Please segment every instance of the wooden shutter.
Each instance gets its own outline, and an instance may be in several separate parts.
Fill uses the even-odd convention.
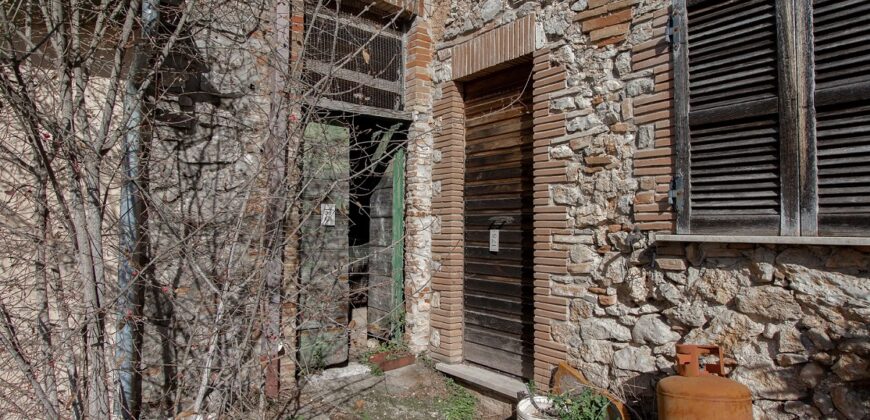
[[[814,41],[816,138],[818,213],[818,234],[822,236],[867,236],[870,232],[870,3],[866,0],[815,0],[813,4],[813,37]]]
[[[682,194],[677,203],[679,233],[713,234],[775,235],[780,233],[783,199],[781,178],[783,170],[780,157],[783,152],[780,113],[781,71],[776,0],[725,1],[715,0],[709,1],[675,0],[675,99],[678,161],[676,185]]]

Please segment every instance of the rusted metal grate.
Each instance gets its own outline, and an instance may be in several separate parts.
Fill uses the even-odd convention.
[[[380,20],[363,17],[322,7],[315,10],[315,5],[309,4],[306,8],[305,20],[306,32],[303,57],[305,65],[304,80],[313,88],[313,94],[326,100],[396,111],[403,110],[403,54],[404,34],[387,18]]]

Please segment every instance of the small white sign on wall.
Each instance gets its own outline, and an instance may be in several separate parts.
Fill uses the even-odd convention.
[[[489,229],[489,252],[499,252],[499,239],[500,233],[499,229]]]
[[[322,203],[321,206],[321,226],[335,226],[335,204],[330,204]]]

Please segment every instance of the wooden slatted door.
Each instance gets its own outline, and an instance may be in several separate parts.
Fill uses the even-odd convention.
[[[532,181],[532,131],[531,86],[527,85],[530,67],[518,66],[466,84],[466,150],[465,201],[464,353],[466,361],[523,378],[531,378],[533,374],[533,283],[532,260],[533,254],[532,221],[533,190]]]
[[[303,152],[303,186],[301,214],[307,215],[300,229],[300,248],[301,261],[298,333],[299,337],[298,358],[299,368],[303,370],[318,369],[347,361],[349,352],[347,331],[349,306],[349,290],[347,270],[349,265],[348,221],[349,197],[349,146],[350,132],[345,126],[311,123],[305,128],[304,135],[305,146]]]

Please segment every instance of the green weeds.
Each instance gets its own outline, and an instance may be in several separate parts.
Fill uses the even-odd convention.
[[[473,420],[475,415],[477,400],[470,392],[460,385],[455,383],[453,380],[448,378],[446,381],[447,391],[447,397],[439,405],[439,409],[446,420]]]

